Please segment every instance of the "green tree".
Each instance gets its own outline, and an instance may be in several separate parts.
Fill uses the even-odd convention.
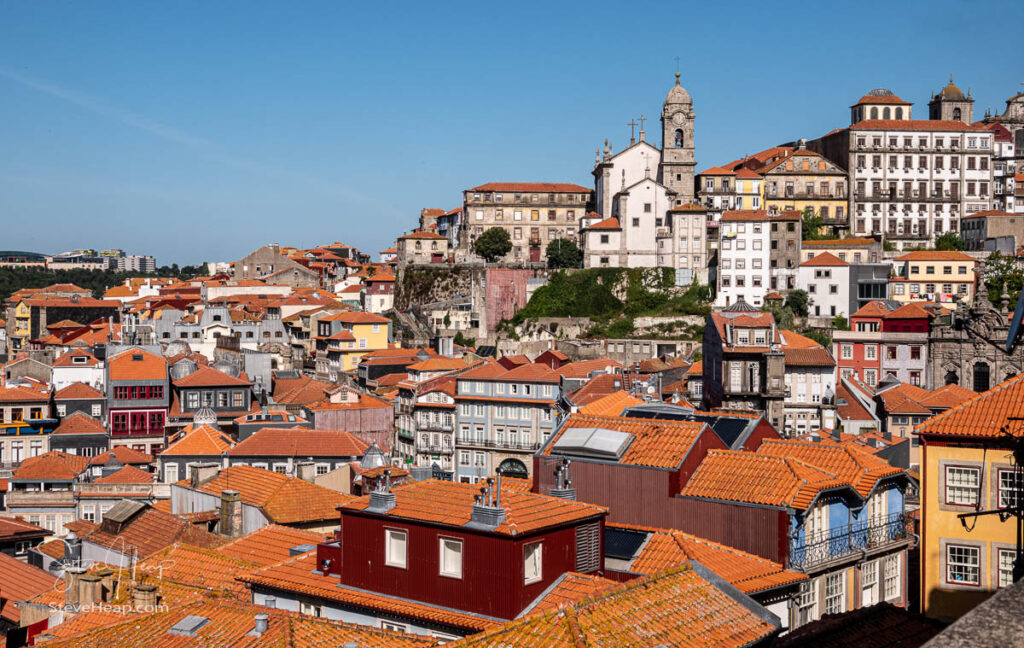
[[[789,292],[785,300],[785,306],[792,310],[794,314],[803,317],[807,317],[809,310],[809,296],[807,292],[801,289],[794,289]]]
[[[558,238],[551,241],[546,248],[546,257],[550,268],[579,268],[582,264],[582,252],[573,240],[566,238]]]
[[[499,227],[492,227],[481,234],[476,240],[473,245],[473,251],[488,262],[494,262],[508,254],[512,248],[511,240],[507,230]]]
[[[817,329],[811,329],[802,332],[801,334],[817,342],[826,348],[830,348],[832,343],[831,337],[827,332]]]
[[[846,317],[842,315],[836,315],[832,320],[832,324],[834,329],[839,330],[849,330],[849,323]]]
[[[1015,304],[1024,286],[1024,273],[1017,264],[1014,258],[1005,256],[998,252],[993,252],[982,265],[982,278],[990,301],[995,305],[1001,305],[1001,300],[1004,290],[1008,293],[1011,305]]]
[[[964,251],[964,242],[962,238],[958,233],[952,231],[948,231],[936,237],[935,244],[935,249],[942,251]]]
[[[793,310],[787,306],[774,300],[769,300],[762,307],[762,312],[767,312],[772,314],[778,328],[790,330],[794,328],[794,322],[795,318]]]

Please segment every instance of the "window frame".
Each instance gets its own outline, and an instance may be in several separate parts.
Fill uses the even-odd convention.
[[[982,584],[982,566],[984,555],[983,547],[973,543],[949,542],[943,546],[942,557],[943,555],[943,573],[942,577],[945,585],[952,586],[970,588],[980,588]],[[976,552],[977,559],[974,565],[977,575],[976,582],[950,580],[950,571],[951,567],[950,552],[953,549],[962,549]],[[963,563],[964,566],[970,567],[968,563]]]
[[[543,580],[543,541],[538,541],[534,542],[523,544],[523,571],[524,585],[534,584]],[[536,548],[536,560],[531,562],[536,562],[536,573],[531,576],[529,568],[531,561],[529,553],[532,548]]]
[[[405,529],[401,529],[389,527],[385,527],[385,565],[391,567],[405,570],[408,569],[408,531]],[[392,537],[401,535],[403,542],[403,554],[399,563],[392,554]]]
[[[464,544],[462,539],[448,536],[439,536],[438,541],[439,555],[438,572],[439,576],[453,579],[462,580],[463,576],[463,570]],[[445,571],[445,551],[447,542],[458,546],[458,565],[457,570]]]
[[[963,464],[953,463],[949,463],[942,466],[942,503],[947,506],[964,507],[973,508],[981,503],[981,467]],[[973,487],[977,494],[973,503],[966,503],[950,500],[949,495],[950,486],[949,483],[949,474],[951,469],[956,470],[971,471],[976,475],[977,481],[977,485]]]

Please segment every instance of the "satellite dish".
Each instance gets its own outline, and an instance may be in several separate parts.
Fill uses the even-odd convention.
[[[1009,330],[1006,345],[1006,352],[1009,354],[1016,343],[1021,331],[1022,318],[1024,320],[1024,290],[1022,290],[1009,326]]]

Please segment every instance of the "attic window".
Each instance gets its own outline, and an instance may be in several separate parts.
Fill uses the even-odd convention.
[[[132,354],[132,358],[131,356],[132,361],[141,361],[144,359],[143,358],[142,354]]]
[[[74,356],[76,357],[72,357],[72,363],[75,364],[84,364],[87,362],[87,358],[83,356]]]
[[[166,632],[170,634],[181,636],[195,637],[200,629],[210,622],[209,618],[193,615],[188,615],[179,621]]]

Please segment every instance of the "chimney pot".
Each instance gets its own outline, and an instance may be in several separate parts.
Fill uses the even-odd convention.
[[[268,630],[269,616],[264,613],[255,614],[254,621],[254,626],[252,634],[256,636],[261,636]]]

